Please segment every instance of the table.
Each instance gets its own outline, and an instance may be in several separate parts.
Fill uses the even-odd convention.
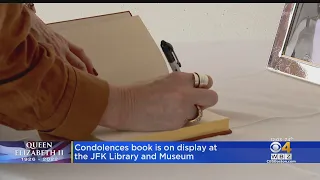
[[[175,45],[176,52],[183,66],[182,70],[210,74],[214,79],[214,89],[219,93],[219,102],[213,109],[214,111],[231,118],[231,127],[233,131],[232,135],[203,139],[207,141],[224,140],[269,140],[273,138],[281,138],[292,137],[296,140],[320,140],[320,87],[315,85],[270,72],[266,68],[272,45],[273,40],[266,41],[236,41],[203,43],[188,43],[170,42]],[[95,180],[110,179],[114,180],[121,179],[153,180],[176,179],[192,180],[201,178],[205,180],[220,179],[230,180],[234,179],[267,180],[272,179],[281,180],[285,179],[292,180],[320,180],[320,165],[302,164],[256,164],[252,165],[220,164],[125,164],[114,165],[110,164],[91,165],[81,164],[74,165],[68,164],[52,164],[40,165],[32,164],[30,165],[0,165],[0,174],[8,174],[6,178],[0,175],[0,179],[8,179],[39,180],[44,179],[48,180],[65,179],[85,180],[90,179]]]

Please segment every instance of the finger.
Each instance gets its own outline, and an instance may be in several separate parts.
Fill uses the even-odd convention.
[[[69,46],[70,51],[80,59],[85,65],[87,69],[88,73],[95,75],[97,75],[97,73],[94,68],[92,62],[89,57],[85,54],[84,50],[74,44],[69,41],[67,41]]]
[[[196,105],[194,105],[189,107],[187,113],[188,111],[186,122],[187,123],[191,120],[195,119],[195,117],[196,119],[199,113],[199,111]]]
[[[207,89],[205,89],[195,88],[191,90],[189,96],[192,101],[195,105],[199,105],[200,107],[204,108],[204,109],[215,105],[218,101],[218,95],[215,91]]]
[[[85,64],[75,55],[71,52],[68,52],[66,56],[67,61],[73,66],[79,69],[87,72],[87,69]]]
[[[170,79],[177,83],[182,83],[186,85],[186,86],[193,87],[195,86],[195,80],[193,74],[193,73],[178,72],[174,72],[168,75],[169,79]]]
[[[197,80],[199,84],[198,86],[197,84],[197,88],[209,89],[211,88],[213,84],[213,80],[212,79],[209,75],[197,73],[193,73],[193,75],[196,83],[196,78]]]
[[[213,80],[211,76],[207,75],[204,75],[208,77],[208,84],[202,88],[209,89],[213,86]]]
[[[169,75],[174,77],[171,77],[177,79],[176,81],[179,82],[184,82],[189,83],[187,84],[191,87],[195,87],[195,78],[193,73],[176,72],[172,73]],[[213,83],[213,78],[208,75],[203,75],[207,77],[208,84],[202,88],[206,89],[210,89],[212,87]]]
[[[26,6],[35,13],[36,13],[36,9],[35,8],[34,3],[26,3]]]

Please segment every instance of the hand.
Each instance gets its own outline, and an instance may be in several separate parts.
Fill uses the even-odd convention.
[[[98,75],[92,64],[91,60],[90,60],[82,49],[74,44],[70,42],[60,35],[56,33],[50,28],[31,10],[29,10],[29,12],[31,16],[31,21],[32,25],[31,32],[33,34],[40,44],[42,44],[48,47],[52,47],[59,58],[66,63],[67,63],[79,69],[87,72],[94,75]]]
[[[218,100],[217,92],[208,89],[212,86],[212,80],[209,76],[209,84],[206,89],[194,88],[194,81],[193,74],[187,73],[174,72],[165,77],[148,84],[138,85],[120,88],[118,87],[110,86],[109,103],[105,113],[102,118],[100,125],[118,130],[141,131],[157,131],[174,130],[183,127],[188,121],[197,117],[198,110],[194,105],[198,105],[203,109],[210,107],[216,104]]]

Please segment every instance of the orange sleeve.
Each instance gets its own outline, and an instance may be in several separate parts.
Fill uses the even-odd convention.
[[[32,35],[30,13],[23,4],[0,4],[0,102],[0,123],[15,129],[34,129],[59,138],[73,140],[79,140],[86,139],[97,126],[107,106],[109,91],[109,86],[106,82],[85,72],[76,69],[69,65],[62,62],[49,45],[37,41],[37,37]]]

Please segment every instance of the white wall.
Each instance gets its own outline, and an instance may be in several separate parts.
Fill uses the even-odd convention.
[[[202,41],[211,42],[241,41],[246,42],[263,41],[269,43],[271,48],[280,18],[282,10],[284,4],[251,4],[247,3],[239,4],[170,4],[161,4],[157,3],[151,4],[115,4],[107,3],[101,4],[97,3],[93,4],[83,4],[79,3],[75,4],[66,3],[62,4],[57,3],[53,4],[47,3],[44,4],[36,3],[37,14],[47,23],[84,17],[129,10],[135,15],[139,15],[142,19],[157,43],[164,39],[170,42],[185,42],[189,43]],[[0,126],[0,140],[12,138],[24,138],[28,135],[24,133],[13,133],[15,132],[6,128]],[[267,61],[269,49],[260,51],[265,53],[266,59],[262,61]],[[252,51],[252,48],[245,48],[245,51]],[[193,64],[189,62],[185,63],[191,67]],[[244,47],[240,43],[239,48]],[[237,60],[234,57],[229,60]],[[262,47],[253,45],[251,47]],[[221,70],[217,70],[218,75]],[[209,46],[207,49],[211,51]],[[206,71],[210,71],[210,65],[209,69]]]

